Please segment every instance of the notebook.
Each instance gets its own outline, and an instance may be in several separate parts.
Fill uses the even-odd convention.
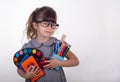
[[[33,65],[31,66],[36,66],[40,68],[40,72],[39,72],[38,76],[37,76],[33,78],[31,78],[31,82],[35,82],[36,80],[44,75],[44,72],[41,68],[36,61],[33,56],[28,57],[24,62],[23,60],[23,63],[21,65],[24,71],[26,72],[28,70],[29,66]]]

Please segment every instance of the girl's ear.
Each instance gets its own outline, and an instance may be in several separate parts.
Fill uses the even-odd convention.
[[[37,24],[38,23],[33,22],[33,27],[36,31],[38,26]]]

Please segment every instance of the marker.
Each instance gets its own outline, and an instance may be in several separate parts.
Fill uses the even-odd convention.
[[[71,46],[68,46],[65,51],[63,55],[61,56],[65,57],[67,54]]]
[[[62,47],[61,53],[60,51],[60,56],[62,56],[65,50],[65,45],[62,41],[61,49]]]

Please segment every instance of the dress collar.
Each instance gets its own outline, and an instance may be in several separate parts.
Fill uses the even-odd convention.
[[[51,37],[51,39],[46,42],[42,43],[38,42],[36,39],[32,39],[31,41],[34,46],[37,47],[46,46],[50,46],[54,44],[54,43],[57,39],[53,37]]]

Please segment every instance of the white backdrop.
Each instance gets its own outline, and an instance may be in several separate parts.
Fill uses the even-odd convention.
[[[0,68],[0,82],[24,82],[24,79],[19,76],[16,71],[16,68],[13,62],[13,57],[15,52],[21,48],[24,42],[26,42],[23,32],[24,31],[26,22],[30,14],[36,7],[40,7],[45,5],[53,7],[56,11],[58,15],[58,22],[60,25],[59,29],[57,31],[54,36],[58,38],[62,37],[62,33],[67,35],[66,41],[72,45],[71,49],[76,55],[79,59],[80,61],[80,65],[76,67],[64,68],[68,82],[120,82],[120,0],[4,0],[0,1],[0,37]]]

